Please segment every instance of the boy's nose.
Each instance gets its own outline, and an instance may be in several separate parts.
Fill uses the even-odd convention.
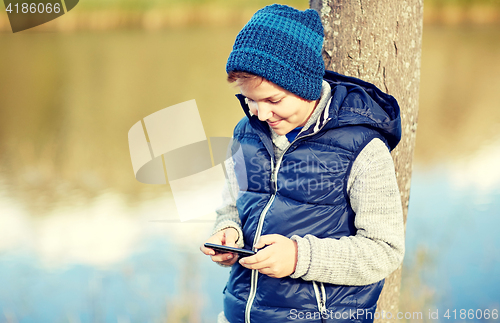
[[[271,118],[273,114],[271,108],[264,103],[259,103],[258,108],[258,117],[260,121],[265,121]]]

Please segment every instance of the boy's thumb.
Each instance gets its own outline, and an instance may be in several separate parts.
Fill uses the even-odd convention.
[[[224,232],[224,236],[226,243],[229,241],[233,244],[234,243],[235,245],[238,234],[236,230],[234,230],[226,229]]]
[[[273,235],[263,235],[265,236],[261,236],[255,246],[255,248],[259,249],[271,244],[275,242]]]

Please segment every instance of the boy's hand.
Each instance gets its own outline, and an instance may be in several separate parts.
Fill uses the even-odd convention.
[[[295,241],[278,234],[262,235],[255,247],[260,249],[267,245],[268,247],[258,251],[255,255],[243,258],[239,261],[241,265],[249,269],[256,269],[261,273],[274,278],[280,278],[291,275],[295,270],[297,259],[297,245]]]
[[[233,247],[237,247],[236,242],[238,237],[238,233],[236,229],[232,228],[227,228],[216,233],[204,242],[205,243],[210,243],[228,246]],[[216,254],[214,250],[210,248],[206,248],[203,243],[199,248],[205,254],[211,256],[212,261],[228,266],[232,265],[238,260],[238,255],[233,253],[218,253]]]

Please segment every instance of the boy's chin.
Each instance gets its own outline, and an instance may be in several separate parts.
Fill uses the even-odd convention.
[[[284,135],[288,134],[291,130],[290,128],[290,130],[274,129],[275,133],[282,136],[283,135]]]
[[[289,132],[293,130],[294,129],[288,129],[288,127],[279,127],[275,128],[271,127],[275,133],[281,136],[284,135],[288,134]]]

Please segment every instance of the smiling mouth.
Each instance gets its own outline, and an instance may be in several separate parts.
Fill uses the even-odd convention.
[[[266,122],[270,125],[269,126],[273,127],[278,125],[282,120],[278,120],[276,121],[270,122],[272,121],[268,121]]]

